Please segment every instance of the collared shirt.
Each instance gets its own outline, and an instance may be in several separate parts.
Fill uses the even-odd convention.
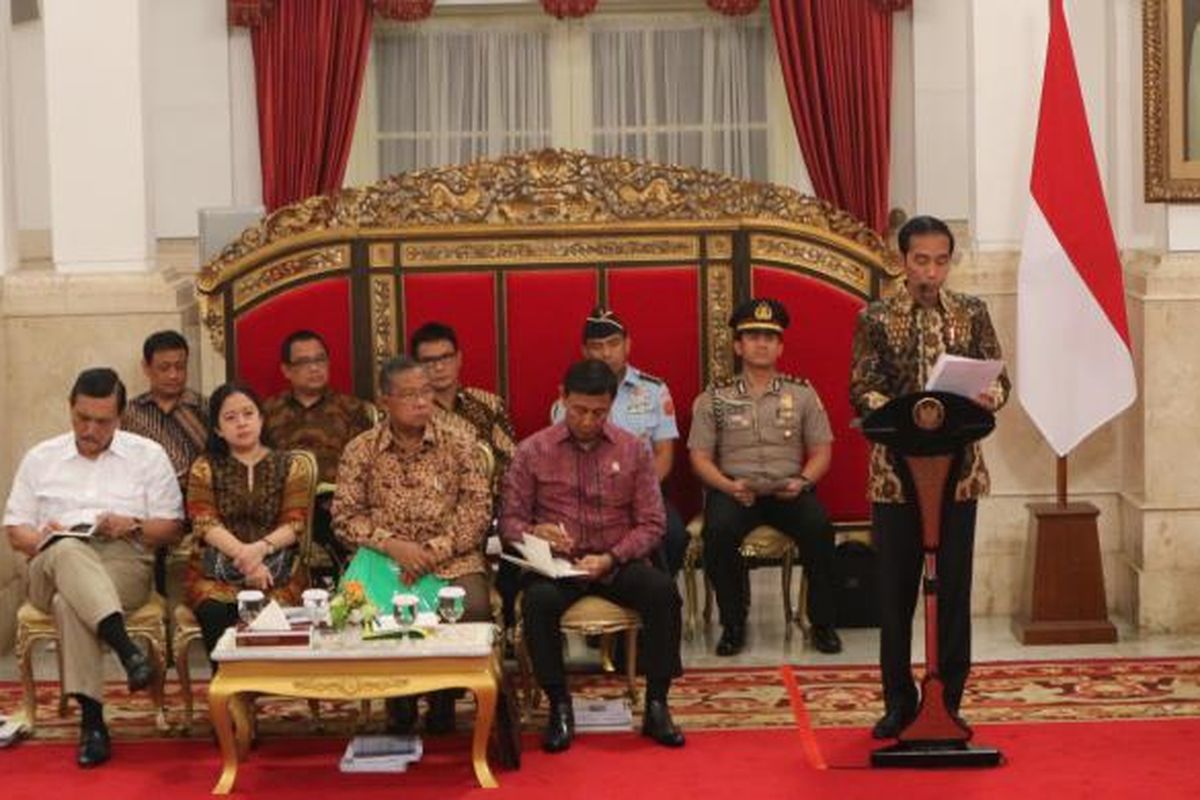
[[[270,398],[264,403],[265,425],[271,445],[279,449],[303,449],[311,452],[317,457],[320,482],[333,482],[336,478],[339,459],[347,443],[357,435],[373,427],[373,419],[365,402],[353,396],[334,392],[327,389],[316,403],[307,407],[297,399],[292,391],[288,390]]]
[[[627,365],[608,416],[610,422],[638,437],[653,453],[653,444],[661,441],[678,439],[679,435],[672,398],[668,387],[661,379],[638,370],[631,365]],[[565,418],[565,409],[560,398],[551,408],[551,423],[561,423]]]
[[[188,388],[170,412],[164,412],[149,391],[137,396],[128,403],[121,419],[121,428],[126,431],[143,436],[159,443],[165,450],[182,485],[186,481],[189,469],[196,457],[205,451],[209,429],[209,424],[204,398]]]
[[[571,556],[611,553],[618,563],[645,558],[658,546],[665,528],[665,511],[652,457],[638,438],[606,421],[599,437],[589,450],[582,448],[571,436],[565,423],[556,424],[537,432],[520,443],[506,477],[500,524],[501,535],[508,540],[519,540],[538,523],[562,524],[575,543]]]
[[[833,440],[832,431],[824,408],[816,392],[807,381],[783,374],[774,376],[763,394],[756,398],[751,394],[744,373],[729,381],[712,386],[695,399],[688,448],[711,452],[718,469],[730,478],[743,479],[767,489],[769,485],[799,476],[807,454],[814,446],[828,444]]]
[[[490,446],[496,462],[492,478],[492,491],[498,494],[504,473],[511,461],[516,446],[514,430],[501,397],[476,387],[460,387],[456,393],[453,406],[447,410],[438,404],[439,412],[449,418],[442,421],[453,427],[456,420],[465,423],[459,427],[475,436]]]
[[[5,510],[4,525],[28,525],[39,529],[51,520],[67,525],[93,521],[99,513],[108,512],[144,519],[182,520],[184,516],[179,483],[165,450],[153,440],[117,429],[108,448],[92,460],[78,453],[74,433],[66,433],[41,442],[28,451],[20,463]]]
[[[393,536],[424,545],[438,560],[437,575],[450,579],[485,571],[483,541],[491,513],[491,498],[487,481],[482,472],[474,439],[434,421],[427,425],[420,446],[412,452],[403,452],[385,423],[353,439],[345,449],[340,464],[332,507],[334,527],[340,537],[350,543],[379,549]]]
[[[943,289],[934,308],[928,309],[916,303],[907,290],[871,304],[859,316],[854,338],[850,393],[851,404],[862,417],[897,397],[923,390],[930,372],[941,353],[980,359],[1001,359],[1002,353],[986,305],[980,298]],[[888,450],[881,445],[872,445],[867,496],[874,502],[900,503],[905,501],[902,485]],[[977,441],[965,452],[955,491],[956,501],[967,501],[987,494],[991,482]],[[998,409],[1007,401],[1010,386],[1006,372],[1002,372],[987,392]]]

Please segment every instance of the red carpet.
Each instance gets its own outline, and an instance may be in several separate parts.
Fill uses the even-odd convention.
[[[345,742],[332,739],[266,740],[239,772],[235,796],[294,800],[331,794],[365,800],[373,798],[565,798],[737,798],[742,799],[815,797],[874,798],[926,791],[929,798],[1088,798],[1192,798],[1200,796],[1200,771],[1193,760],[1200,719],[1098,723],[1052,723],[981,726],[976,739],[1001,748],[1009,763],[995,770],[951,771],[874,771],[864,768],[873,743],[863,729],[817,729],[814,737],[828,770],[813,769],[797,729],[692,732],[683,751],[666,751],[632,734],[586,735],[566,754],[551,757],[531,749],[520,772],[496,772],[502,788],[489,792],[475,787],[465,738],[433,742],[424,761],[406,775],[340,775],[335,762]],[[19,746],[0,753],[3,796],[9,799],[71,797],[170,800],[207,796],[218,775],[218,756],[210,742],[192,741],[117,742],[115,762],[85,774],[72,764],[72,748],[64,745]]]

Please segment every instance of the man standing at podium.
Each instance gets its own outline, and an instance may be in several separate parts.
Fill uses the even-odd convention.
[[[897,236],[905,273],[905,288],[890,298],[874,302],[860,314],[854,339],[850,393],[853,406],[862,417],[900,396],[923,390],[933,367],[942,353],[978,359],[1001,359],[1001,350],[984,301],[943,288],[952,263],[954,236],[942,219],[919,215],[905,224]],[[874,738],[895,738],[915,716],[919,698],[910,667],[913,614],[923,567],[921,527],[915,498],[907,498],[890,451],[876,443],[870,458],[868,491],[872,506],[872,536],[878,556],[881,617],[880,654],[885,713],[872,729]],[[938,561],[938,648],[947,709],[957,717],[970,665],[970,607],[976,500],[989,490],[989,478],[977,441],[964,454],[953,497],[945,512]],[[1004,371],[986,392],[973,400],[993,412],[1006,402],[1010,385]]]

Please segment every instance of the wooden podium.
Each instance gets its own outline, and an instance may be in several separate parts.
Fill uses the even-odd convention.
[[[1030,519],[1021,604],[1011,626],[1018,641],[1028,645],[1049,644],[1110,643],[1117,640],[1116,628],[1108,618],[1097,523],[1099,508],[1087,502],[1029,503]],[[1066,482],[1063,474],[1059,485]]]
[[[896,398],[864,419],[862,426],[865,437],[892,450],[909,502],[916,504],[919,513],[924,561],[922,587],[925,604],[925,675],[921,684],[921,697],[916,716],[899,735],[897,744],[875,750],[870,757],[872,767],[936,767],[997,766],[1004,759],[996,748],[968,745],[973,731],[946,707],[940,670],[938,624],[938,562],[945,504],[952,499],[964,448],[994,430],[994,415],[966,398],[942,392],[920,392]]]

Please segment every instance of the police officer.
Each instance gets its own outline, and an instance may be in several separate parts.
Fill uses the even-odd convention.
[[[769,524],[796,540],[809,579],[808,610],[814,648],[823,653],[839,653],[842,644],[834,626],[833,582],[834,538],[832,526],[813,489],[829,468],[833,437],[826,413],[814,389],[805,380],[779,373],[775,368],[783,350],[782,334],[789,324],[788,312],[778,300],[752,299],[736,308],[730,319],[736,355],[741,359],[742,371],[728,382],[712,385],[696,399],[688,445],[693,470],[707,487],[703,533],[706,572],[715,590],[723,631],[715,652],[721,656],[735,655],[744,647],[747,603],[739,545],[750,530],[761,524]]]
[[[641,371],[629,364],[631,339],[625,326],[611,310],[597,305],[584,322],[582,334],[582,352],[584,357],[602,360],[618,378],[618,390],[608,416],[610,422],[640,438],[652,453],[659,483],[665,482],[673,467],[674,443],[679,437],[673,402],[668,387],[662,379]],[[671,576],[677,574],[682,565],[688,541],[686,529],[678,511],[666,501],[667,521],[662,557]],[[559,399],[552,407],[551,419],[555,424],[565,418],[562,403]]]

